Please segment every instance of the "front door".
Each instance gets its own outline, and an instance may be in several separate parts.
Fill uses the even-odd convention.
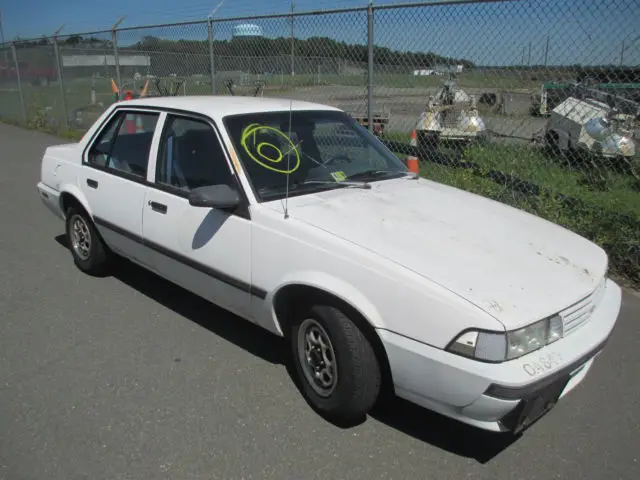
[[[155,269],[163,276],[191,291],[245,318],[250,318],[250,299],[251,259],[250,255],[251,227],[249,219],[239,211],[231,212],[208,208],[190,206],[187,196],[190,190],[199,186],[225,184],[236,188],[236,183],[219,137],[211,124],[203,119],[188,116],[168,114],[165,121],[159,143],[155,169],[155,181],[148,189],[143,214],[143,236],[151,254]]]
[[[158,112],[117,109],[87,149],[78,181],[79,185],[92,209],[92,215],[97,228],[109,247],[116,252],[142,264],[149,265],[149,257],[142,243],[142,216],[146,193],[147,172],[152,142],[159,117]]]

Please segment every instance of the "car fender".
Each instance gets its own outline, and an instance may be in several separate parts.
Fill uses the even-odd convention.
[[[76,184],[66,182],[60,185],[60,208],[64,215],[63,200],[66,193],[74,197],[82,206],[93,219],[92,211],[86,198],[84,194]]]
[[[268,292],[263,305],[265,317],[271,318],[272,327],[267,326],[268,329],[281,336],[284,334],[275,310],[275,298],[280,291],[290,285],[297,285],[315,288],[325,292],[345,302],[359,312],[373,328],[384,328],[384,323],[379,311],[376,307],[359,288],[334,276],[318,271],[305,271],[292,273],[282,278],[277,287]]]

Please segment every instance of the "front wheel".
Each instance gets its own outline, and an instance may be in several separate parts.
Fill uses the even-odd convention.
[[[295,369],[302,394],[311,406],[329,419],[345,423],[354,423],[362,420],[375,404],[381,388],[381,374],[380,367],[372,346],[358,327],[344,312],[333,306],[321,304],[313,304],[298,310],[293,319],[290,338]]]

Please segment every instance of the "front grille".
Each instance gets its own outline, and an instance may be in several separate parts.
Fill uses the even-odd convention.
[[[604,292],[605,280],[602,280],[596,289],[584,298],[561,312],[559,314],[563,322],[563,333],[565,336],[572,331],[589,321],[595,309],[598,305]]]
[[[441,118],[441,123],[444,128],[457,128],[460,116],[462,115],[463,111],[470,106],[463,103],[459,103],[449,109],[444,111]]]
[[[453,108],[444,112],[441,118],[441,123],[444,128],[455,128],[457,124],[459,115],[461,114],[461,108]]]

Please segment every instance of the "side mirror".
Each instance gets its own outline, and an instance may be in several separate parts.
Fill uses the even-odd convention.
[[[188,198],[190,205],[198,207],[206,207],[224,210],[231,209],[239,205],[241,199],[238,191],[225,184],[209,185],[196,188],[190,191]]]

